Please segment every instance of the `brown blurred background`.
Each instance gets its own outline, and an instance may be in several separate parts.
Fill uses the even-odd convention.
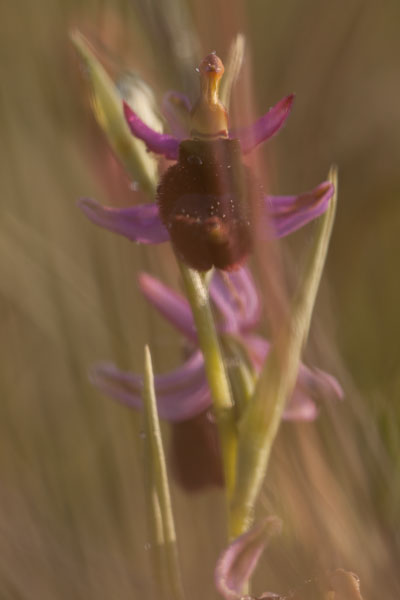
[[[158,99],[171,87],[196,95],[196,61],[214,49],[224,59],[235,33],[246,33],[247,51],[243,80],[249,88],[237,90],[232,114],[241,117],[238,99],[249,98],[257,116],[292,90],[297,94],[294,110],[284,131],[260,152],[272,192],[288,193],[307,190],[324,179],[332,161],[339,165],[340,189],[336,226],[306,356],[308,361],[336,373],[345,387],[346,402],[325,410],[316,425],[284,424],[274,453],[264,495],[264,506],[285,519],[284,534],[266,554],[256,580],[256,590],[284,591],[327,569],[341,567],[358,572],[366,599],[398,597],[400,467],[399,444],[400,219],[399,2],[395,0],[286,0],[282,2],[226,0],[69,0],[17,0],[0,4],[0,180],[1,184],[0,263],[1,346],[0,363],[0,597],[9,599],[152,598],[141,471],[141,417],[103,397],[89,386],[86,372],[93,361],[111,359],[124,369],[141,370],[143,343],[150,341],[157,372],[178,364],[179,344],[169,327],[148,307],[137,292],[136,273],[144,269],[176,283],[173,256],[160,249],[136,247],[87,223],[75,204],[80,195],[119,205],[144,201],[115,166],[88,107],[87,83],[68,38],[70,28],[79,28],[103,53],[106,66],[114,77],[126,67],[135,70],[153,87]],[[192,600],[214,597],[212,568],[223,545],[223,501],[218,490],[191,497],[174,487],[175,510],[186,587]],[[283,243],[289,279],[298,275],[298,256],[311,240],[312,225]]]

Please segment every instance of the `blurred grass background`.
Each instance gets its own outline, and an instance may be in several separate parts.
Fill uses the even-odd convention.
[[[89,111],[86,82],[67,35],[76,26],[96,44],[104,44],[122,63],[148,80],[160,100],[164,91],[173,87],[195,95],[197,58],[214,49],[224,58],[235,33],[243,30],[248,40],[245,81],[252,85],[252,99],[257,115],[292,90],[298,95],[287,128],[261,152],[272,192],[290,193],[311,188],[324,178],[332,161],[338,163],[340,175],[339,209],[328,264],[306,356],[309,362],[333,371],[345,386],[346,402],[326,410],[315,425],[284,425],[274,454],[265,493],[266,507],[285,518],[284,534],[267,553],[255,584],[258,590],[284,591],[322,570],[341,566],[359,573],[366,599],[398,597],[400,466],[399,274],[400,218],[399,4],[397,0],[273,1],[207,0],[128,0],[40,1],[15,0],[0,7],[0,139],[0,183],[1,187],[0,258],[1,347],[0,362],[0,597],[14,599],[78,598],[87,599],[152,597],[141,473],[141,417],[100,396],[86,381],[90,363],[109,358],[124,368],[141,369],[143,343],[150,341],[157,372],[177,364],[179,343],[168,327],[145,304],[136,289],[136,274],[144,268],[168,280],[177,277],[169,250],[136,247],[87,223],[76,207],[76,199],[85,195],[122,205],[144,200],[139,191],[136,196],[114,163]],[[188,598],[213,598],[212,568],[223,544],[222,503],[218,490],[191,497],[174,488],[175,511]],[[296,257],[312,235],[312,226],[283,244],[290,277],[297,275]],[[117,72],[116,62],[108,55],[110,71]]]

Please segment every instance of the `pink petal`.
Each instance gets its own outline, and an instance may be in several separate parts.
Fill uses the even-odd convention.
[[[234,333],[245,331],[256,325],[260,317],[261,308],[259,298],[250,271],[244,267],[236,271],[223,274],[216,270],[213,275],[210,286],[210,297],[220,313],[222,318],[218,326],[219,331]],[[184,297],[171,289],[155,278],[143,272],[139,277],[139,286],[148,301],[173,325],[192,341],[197,342],[196,330],[189,303]]]
[[[204,362],[201,352],[197,351],[180,367],[167,374],[155,376],[155,389],[159,414],[161,418],[173,422],[183,421],[198,415],[210,407],[211,401],[209,389],[204,370]],[[124,404],[134,408],[140,409],[142,405],[141,393],[143,380],[142,376],[122,371],[109,362],[96,365],[90,372],[90,381],[105,394],[110,396]]]
[[[196,329],[190,306],[187,300],[182,296],[165,285],[157,279],[145,273],[139,274],[139,287],[146,298],[168,321],[185,335],[189,339],[195,342],[197,341],[197,336]]]
[[[260,229],[261,236],[268,235],[268,223],[270,223],[275,233],[278,238],[283,237],[297,230],[324,213],[334,192],[334,188],[332,184],[328,182],[323,182],[312,191],[296,196],[267,196],[264,200],[264,204],[266,211],[265,217],[267,222],[263,224],[264,231]]]
[[[160,220],[158,207],[155,203],[151,204],[139,205],[127,208],[104,207],[95,200],[88,198],[79,200],[78,204],[85,214],[92,222],[101,227],[122,235],[135,242],[146,244],[158,244],[169,240],[169,233]]]
[[[239,139],[241,144],[242,152],[246,154],[253,150],[259,144],[267,140],[279,131],[286,121],[291,109],[294,99],[294,94],[291,94],[280,101],[265,114],[261,117],[252,125],[236,132],[231,132],[230,137]]]
[[[308,394],[307,396],[307,391],[303,391],[296,386],[294,391],[285,408],[282,418],[286,421],[313,421],[318,417],[319,409],[316,404]]]
[[[310,368],[301,363],[295,387],[293,392],[287,403],[285,411],[283,415],[283,420],[293,420],[310,421],[315,419],[319,414],[318,403],[323,399],[327,399],[342,400],[344,395],[341,386],[335,377],[321,370]],[[270,343],[259,335],[247,335],[245,338],[247,348],[257,370],[261,370],[270,348]]]
[[[129,106],[125,101],[123,105],[125,117],[132,133],[136,137],[144,141],[149,151],[164,155],[167,159],[174,160],[178,159],[180,140],[171,135],[161,134],[153,130],[144,123]]]
[[[215,271],[212,278],[210,286],[210,296],[223,318],[222,330],[230,333],[249,330],[259,322],[261,314],[261,306],[260,299],[250,272],[245,266],[236,271],[226,272]]]
[[[215,574],[215,581],[218,592],[227,600],[241,600],[243,587],[248,581],[257,565],[259,558],[272,537],[281,532],[281,521],[276,517],[269,517],[260,522],[248,531],[236,539],[224,550],[217,563]]]

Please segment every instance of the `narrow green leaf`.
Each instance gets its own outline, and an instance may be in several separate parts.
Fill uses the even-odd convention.
[[[159,506],[159,515],[155,514],[157,521],[161,518],[163,533],[165,558],[170,586],[175,600],[184,600],[184,594],[178,558],[175,527],[172,508],[166,465],[156,401],[151,355],[148,347],[145,346],[145,369],[143,393],[144,412],[146,425],[145,430],[150,456],[150,462],[156,497],[154,506]],[[158,530],[158,522],[155,529]]]
[[[231,507],[230,521],[231,535],[235,537],[247,530],[251,523],[255,504],[264,479],[272,446],[278,431],[286,401],[293,389],[296,379],[302,351],[308,335],[314,305],[327,253],[335,215],[337,192],[337,170],[332,168],[329,175],[330,180],[335,186],[335,193],[325,214],[320,218],[314,243],[287,322],[268,356],[252,398],[240,424],[239,432],[238,455],[236,485]]]
[[[148,546],[148,553],[150,558],[153,574],[154,594],[158,594],[160,598],[164,598],[164,592],[168,585],[168,576],[166,566],[164,547],[165,542],[164,531],[159,499],[154,478],[153,457],[151,449],[151,444],[145,428],[145,433],[143,437],[143,464],[144,486],[146,508],[147,526],[150,543]]]

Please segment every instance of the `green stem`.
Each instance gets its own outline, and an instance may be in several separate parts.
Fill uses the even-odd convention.
[[[234,488],[236,464],[237,440],[237,434],[230,386],[226,371],[209,301],[208,291],[200,274],[178,261],[189,302],[191,306],[197,330],[199,342],[204,358],[207,377],[213,402],[214,412],[219,432],[226,488],[228,499],[230,499]]]
[[[255,506],[265,475],[272,446],[278,431],[287,399],[295,384],[302,350],[308,335],[314,305],[327,253],[334,220],[336,204],[336,171],[332,169],[329,178],[335,185],[335,193],[325,214],[320,220],[314,246],[311,251],[305,273],[295,298],[289,320],[270,352],[256,387],[254,395],[239,426],[238,460],[236,484],[230,511],[230,533],[234,538],[247,530],[251,523]]]
[[[151,462],[156,496],[154,500],[159,506],[163,532],[165,556],[170,585],[175,600],[184,600],[184,593],[178,559],[175,528],[165,458],[157,409],[152,364],[149,348],[145,346],[145,370],[143,394],[144,408],[146,423],[146,433],[149,438],[149,448],[151,455]]]

